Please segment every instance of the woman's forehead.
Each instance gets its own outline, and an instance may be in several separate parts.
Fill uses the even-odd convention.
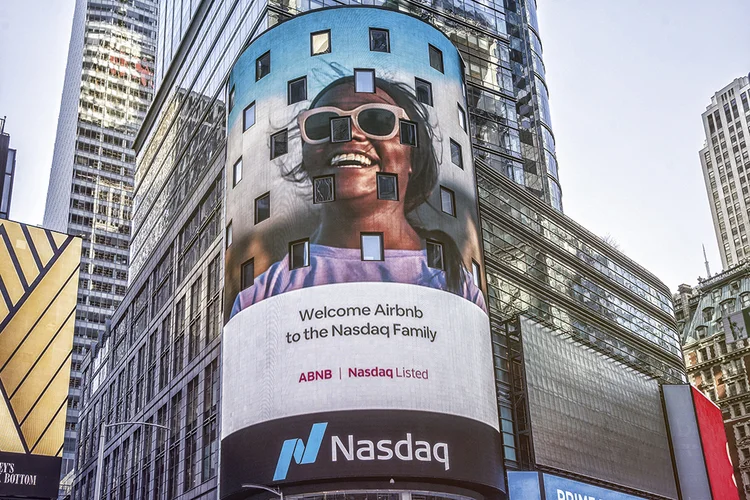
[[[325,92],[316,103],[314,107],[330,106],[335,106],[346,111],[351,110],[363,104],[372,103],[382,103],[396,105],[394,99],[378,86],[375,93],[355,92],[353,83],[344,83],[331,88]]]

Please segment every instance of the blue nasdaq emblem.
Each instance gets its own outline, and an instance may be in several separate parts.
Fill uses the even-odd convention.
[[[273,480],[277,481],[286,479],[287,475],[292,459],[298,464],[310,464],[315,462],[322,442],[327,425],[327,423],[313,423],[306,445],[300,438],[294,438],[285,440],[279,455],[274,475]]]

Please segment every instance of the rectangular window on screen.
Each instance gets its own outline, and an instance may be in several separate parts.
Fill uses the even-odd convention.
[[[410,146],[417,147],[417,123],[411,122],[404,120],[400,120],[400,142]]]
[[[462,156],[462,152],[461,147],[458,143],[451,139],[450,141],[451,159],[452,163],[462,169],[463,169]]]
[[[384,52],[386,53],[390,52],[390,48],[389,31],[386,29],[370,28],[369,32],[370,36],[370,50],[377,52]]]
[[[271,136],[271,159],[274,159],[287,153],[288,151],[288,134],[286,129]]]
[[[313,203],[325,203],[335,201],[335,183],[333,174],[327,176],[317,177],[313,179]]]
[[[231,246],[233,237],[232,230],[232,225],[231,220],[227,226],[226,225],[225,236],[226,248],[228,248]]]
[[[306,77],[302,77],[288,82],[288,104],[292,104],[303,101],[307,99],[307,86]]]
[[[271,68],[271,55],[269,51],[259,57],[256,61],[256,81],[270,74]]]
[[[455,217],[456,213],[455,208],[455,196],[453,191],[440,185],[441,207],[442,211],[445,213]]]
[[[335,143],[338,142],[347,142],[352,140],[351,118],[347,116],[330,118],[330,132],[331,142]]]
[[[243,116],[243,131],[247,130],[255,124],[255,101],[248,106],[244,109]]]
[[[433,105],[433,100],[431,83],[427,81],[415,78],[415,88],[417,100],[422,103],[431,106]]]
[[[314,56],[329,53],[331,52],[331,33],[329,29],[325,31],[316,32],[311,34],[311,55]]]
[[[361,257],[363,261],[380,261],[384,260],[383,237],[383,233],[361,233]]]
[[[355,92],[362,93],[375,93],[375,71],[372,69],[354,69],[355,88]]]
[[[480,267],[478,263],[472,260],[472,277],[474,285],[478,287],[481,287],[481,280]]]
[[[442,243],[436,241],[430,240],[426,240],[426,249],[427,261],[428,267],[439,269],[444,269],[443,254],[443,247]]]
[[[442,73],[444,72],[443,61],[443,56],[442,51],[431,45],[429,45],[429,58],[430,66],[435,69]]]
[[[378,199],[396,201],[398,200],[398,178],[396,174],[376,173],[377,185],[377,191]]]
[[[241,269],[241,289],[245,289],[253,285],[254,279],[254,259],[250,259],[242,264]]]
[[[266,193],[260,197],[255,200],[255,224],[257,224],[269,218],[270,218],[270,193]]]
[[[241,181],[243,172],[243,166],[242,157],[233,165],[233,186],[235,186]]]
[[[289,252],[289,257],[290,261],[289,264],[290,270],[306,267],[310,265],[310,250],[308,238],[303,240],[300,240],[290,243]]]

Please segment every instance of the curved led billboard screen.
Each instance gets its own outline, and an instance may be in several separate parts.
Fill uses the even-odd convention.
[[[465,484],[503,490],[502,461],[478,223],[476,189],[467,124],[462,64],[456,49],[442,33],[411,16],[377,8],[339,8],[313,12],[286,21],[258,37],[243,53],[231,71],[228,93],[226,301],[222,377],[222,464],[221,497],[240,491],[242,483],[283,484],[352,478],[402,478]]]

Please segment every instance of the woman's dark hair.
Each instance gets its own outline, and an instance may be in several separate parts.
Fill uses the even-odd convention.
[[[428,200],[437,183],[439,170],[438,158],[433,145],[435,134],[429,122],[428,111],[422,103],[417,101],[410,88],[405,84],[386,81],[380,78],[375,78],[375,87],[381,89],[393,99],[395,103],[405,111],[409,118],[417,124],[417,147],[412,148],[411,157],[411,170],[404,199],[404,212],[406,219],[421,238],[442,242],[447,286],[449,291],[460,295],[463,276],[463,265],[459,249],[452,237],[442,230],[430,230],[424,227],[415,212],[417,208],[425,204],[429,205]],[[354,76],[345,76],[334,81],[321,90],[311,102],[309,109],[313,109],[321,98],[333,88],[343,85],[354,86]],[[309,178],[303,162],[284,174],[287,179],[296,182],[304,182]]]

